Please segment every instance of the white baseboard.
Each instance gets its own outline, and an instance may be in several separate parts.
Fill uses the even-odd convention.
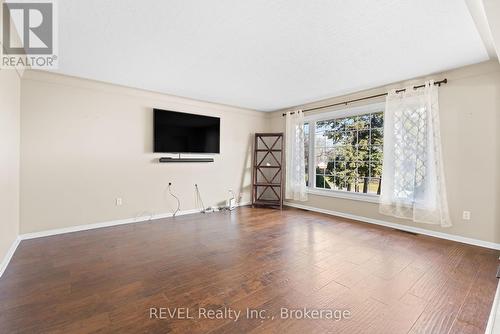
[[[370,218],[346,213],[313,207],[289,202],[285,202],[284,205],[297,208],[331,215],[350,219],[387,227],[409,232],[445,239],[478,246],[498,250],[500,250],[500,243],[496,243],[451,234],[429,230],[427,229],[403,225]]]
[[[2,276],[11,260],[21,240],[18,236],[13,242],[7,253],[4,257],[1,263],[0,270],[0,277]]]
[[[490,313],[487,325],[485,332],[485,334],[496,334],[500,333],[500,311],[499,306],[500,292],[500,281],[497,287],[497,288],[495,296]]]
[[[101,228],[114,226],[127,224],[144,222],[156,219],[171,217],[174,215],[171,213],[163,213],[161,214],[156,214],[140,216],[133,218],[129,218],[117,220],[103,222],[83,225],[79,225],[62,228],[48,230],[37,232],[22,234],[19,236],[21,240],[25,240],[61,234]],[[178,211],[177,216],[196,213],[200,210],[186,210],[184,211]]]
[[[23,234],[19,235],[19,240],[25,240],[61,234],[81,231],[114,226],[127,224],[144,222],[152,220],[172,217],[174,215],[171,213],[162,213],[158,214],[153,214],[135,217],[136,218],[129,218],[104,222],[90,224],[73,226],[69,227],[48,230],[37,232]],[[190,210],[179,211],[176,216],[191,214],[200,213],[200,209],[192,209]],[[238,205],[239,206],[243,206],[251,204],[246,202]]]

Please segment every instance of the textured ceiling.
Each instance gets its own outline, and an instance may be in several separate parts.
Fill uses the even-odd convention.
[[[65,0],[59,2],[59,73],[203,100],[266,111],[274,110],[487,60],[488,55],[463,0],[361,0],[353,1],[331,0],[197,0],[145,0]]]

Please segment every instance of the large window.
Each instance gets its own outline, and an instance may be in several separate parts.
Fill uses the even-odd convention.
[[[383,106],[376,105],[358,110],[352,110],[336,113],[342,116],[319,119],[310,118],[305,126],[306,144],[306,165],[307,183],[310,188],[376,195],[380,193],[383,154]]]

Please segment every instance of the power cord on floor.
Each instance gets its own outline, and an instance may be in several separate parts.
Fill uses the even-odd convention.
[[[195,194],[196,198],[195,200],[195,204],[197,208],[200,208],[200,203],[201,205],[201,212],[204,213],[205,213],[205,209],[203,201],[197,184],[195,184]]]
[[[172,184],[173,183],[169,182],[168,187],[169,194],[176,199],[177,203],[177,209],[173,212],[173,216],[174,218],[179,211],[180,209],[180,201],[178,197],[172,193],[171,188]]]
[[[200,192],[197,184],[195,184],[196,203],[195,203],[198,209],[200,204],[201,204],[201,213],[207,213],[214,212],[215,210],[215,209],[211,207],[205,208],[201,195],[201,192]]]
[[[142,211],[135,216],[134,221],[135,223],[140,217],[142,222],[143,221],[147,221],[143,219],[145,218],[143,217],[149,216],[149,219],[146,220],[149,221],[153,220],[154,216],[154,213],[149,211]]]

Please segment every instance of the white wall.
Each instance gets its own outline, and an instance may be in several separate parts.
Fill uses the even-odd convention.
[[[413,223],[407,220],[401,220],[379,214],[377,204],[352,200],[310,195],[307,202],[299,203],[307,206],[396,223],[492,242],[500,243],[500,64],[495,60],[492,61],[430,76],[435,79],[449,78],[449,83],[439,88],[439,97],[443,150],[449,202],[453,227],[445,228]],[[384,92],[391,88],[404,87],[416,83],[423,83],[424,77],[370,90],[306,105],[299,108],[323,105]],[[283,111],[279,111],[272,114],[272,131],[282,131],[284,126]],[[462,210],[472,211],[472,220],[462,221]],[[377,102],[382,100],[370,100],[368,103]]]
[[[3,261],[7,255],[10,248],[16,239],[18,234],[19,226],[19,151],[20,129],[20,79],[16,70],[4,70],[0,69],[0,211],[1,215],[0,222],[0,269]]]
[[[22,78],[21,111],[21,233],[26,233],[134,217],[151,213],[169,213],[176,205],[174,200],[165,192],[168,182],[172,182],[174,192],[181,198],[181,210],[196,209],[195,202],[194,182],[199,185],[206,206],[221,204],[228,196],[228,189],[243,193],[243,203],[250,200],[252,138],[254,132],[267,130],[266,115],[260,112],[192,100],[43,72],[27,71]],[[221,117],[221,155],[214,155],[215,163],[158,163],[156,159],[165,155],[152,153],[152,107]],[[123,206],[116,206],[114,200],[119,197],[123,199]]]

